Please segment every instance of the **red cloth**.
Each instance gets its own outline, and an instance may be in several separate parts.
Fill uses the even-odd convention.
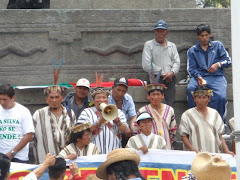
[[[74,180],[81,180],[81,176],[80,178],[79,174],[78,174],[74,176],[73,179]]]
[[[128,85],[131,86],[143,86],[147,85],[146,81],[144,81],[137,79],[128,79]],[[102,82],[101,86],[104,87],[112,87],[114,83],[115,82]],[[90,87],[96,87],[96,83],[92,83],[91,82]],[[69,84],[74,85],[72,86],[76,87],[76,83],[70,82]]]

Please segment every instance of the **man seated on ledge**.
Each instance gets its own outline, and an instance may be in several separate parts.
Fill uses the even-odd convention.
[[[195,90],[198,85],[204,85],[213,90],[213,96],[210,101],[209,106],[217,110],[225,123],[226,113],[228,112],[226,111],[227,103],[226,94],[227,86],[227,82],[224,76],[224,69],[231,66],[231,59],[228,53],[221,42],[217,41],[210,41],[211,32],[210,25],[202,24],[197,27],[196,32],[199,42],[188,50],[187,55],[188,59],[187,60],[188,65],[187,70],[191,78],[187,88],[187,93],[189,109],[195,106],[195,104],[191,92]]]
[[[159,72],[161,72],[161,76],[159,80],[158,81],[159,84],[164,84],[167,88],[165,92],[165,96],[166,104],[172,107],[174,106],[176,90],[175,88],[176,80],[176,76],[179,71],[180,67],[180,58],[175,44],[171,42],[166,39],[167,36],[169,31],[168,29],[168,25],[164,20],[160,20],[155,24],[154,29],[154,34],[155,38],[146,42],[144,45],[144,47],[142,55],[142,65],[143,69],[147,72],[153,72],[156,77]]]

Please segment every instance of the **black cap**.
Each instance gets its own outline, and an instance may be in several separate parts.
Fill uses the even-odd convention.
[[[124,86],[128,87],[128,80],[126,78],[122,77],[123,78],[117,78],[114,82],[114,86],[119,85],[126,85]]]

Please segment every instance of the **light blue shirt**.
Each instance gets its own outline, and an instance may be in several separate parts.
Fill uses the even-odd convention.
[[[122,111],[125,115],[127,119],[128,123],[130,119],[130,118],[136,115],[135,105],[132,98],[129,94],[126,93],[123,98]],[[108,98],[108,104],[112,104],[116,105],[116,102],[113,97],[111,93]]]

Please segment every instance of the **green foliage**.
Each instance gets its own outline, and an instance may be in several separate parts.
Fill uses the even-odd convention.
[[[225,8],[229,8],[230,6],[230,0],[196,0],[197,6],[199,6],[205,8],[212,8],[210,7],[215,8],[221,8],[219,7]]]

